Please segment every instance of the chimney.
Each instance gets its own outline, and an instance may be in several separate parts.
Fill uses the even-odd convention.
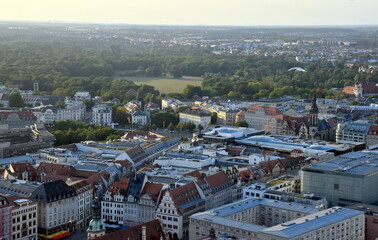
[[[146,226],[142,226],[142,240],[147,240],[146,235]]]

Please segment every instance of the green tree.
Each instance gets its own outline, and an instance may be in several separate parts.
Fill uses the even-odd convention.
[[[218,117],[216,112],[211,112],[211,124],[215,124],[217,121],[217,119]]]
[[[172,123],[172,121],[168,126],[168,128],[166,128],[170,131],[172,131],[176,128],[175,127]]]
[[[20,93],[18,92],[13,92],[15,93],[11,93],[9,97],[9,106],[12,107],[18,107],[20,108],[25,106],[25,104]]]
[[[64,108],[65,106],[65,104],[63,100],[58,100],[55,104],[56,107],[60,108]]]
[[[122,126],[129,124],[129,120],[130,116],[126,109],[122,106],[113,106],[113,118],[114,122],[118,123]]]
[[[238,122],[234,125],[237,127],[248,127],[248,123],[244,120],[242,120]]]
[[[201,124],[198,124],[197,128],[199,131],[200,134],[201,132],[204,128]]]

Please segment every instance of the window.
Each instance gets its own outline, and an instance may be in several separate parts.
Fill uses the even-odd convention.
[[[334,184],[334,189],[337,190],[339,189],[339,184]]]

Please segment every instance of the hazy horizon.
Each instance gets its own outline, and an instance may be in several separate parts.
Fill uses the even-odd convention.
[[[310,27],[325,26],[365,26],[378,25],[378,19],[375,12],[378,7],[378,0],[320,0],[316,1],[292,0],[237,0],[233,1],[219,0],[193,0],[189,1],[181,0],[163,0],[159,1],[145,0],[136,1],[108,0],[67,0],[63,1],[53,0],[13,0],[1,4],[0,15],[0,21],[71,23],[94,24],[119,24],[142,25],[206,26],[255,26],[259,27],[276,26]]]

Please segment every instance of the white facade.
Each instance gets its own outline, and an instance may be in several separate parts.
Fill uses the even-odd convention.
[[[91,122],[94,124],[103,126],[110,125],[112,121],[112,107],[104,104],[98,104],[92,108],[93,113]]]
[[[185,154],[173,153],[169,153],[163,156],[162,156],[155,160],[153,164],[158,164],[159,166],[168,167],[172,167],[187,168],[195,170],[197,169],[201,169],[202,167],[215,164],[215,159],[203,155]]]
[[[49,124],[55,123],[53,122],[57,121],[57,112],[55,112],[51,109],[46,109],[42,114],[41,118],[41,122]]]
[[[162,109],[172,108],[175,112],[176,112],[179,107],[183,107],[187,106],[187,105],[180,101],[176,99],[170,98],[168,99],[163,99],[162,102]]]
[[[162,200],[156,213],[156,219],[157,217],[160,221],[167,234],[177,234],[178,238],[181,239],[183,235],[183,215],[179,213],[179,212],[175,205],[169,192],[166,192]]]
[[[139,126],[143,126],[149,123],[148,119],[148,115],[146,113],[139,111],[134,112],[131,116],[132,124],[139,125]]]
[[[109,220],[115,222],[122,225],[133,226],[146,222],[154,220],[156,217],[156,205],[152,198],[147,194],[143,194],[140,199],[135,201],[134,197],[130,196],[126,198],[123,194],[117,193],[113,195],[110,191],[106,192],[102,201],[101,202],[101,215],[103,220]]]
[[[57,121],[64,120],[82,120],[84,119],[85,111],[86,111],[85,104],[81,102],[80,103],[73,105],[69,105],[67,106],[63,109],[58,109],[57,112]]]
[[[91,94],[87,91],[77,91],[74,96],[74,98],[73,96],[74,100],[78,101],[79,100],[91,100]]]
[[[83,185],[76,187],[74,183],[74,187],[76,190],[77,196],[75,197],[77,208],[77,220],[76,224],[78,228],[79,227],[87,226],[92,216],[92,210],[93,190],[91,186],[85,183]]]
[[[67,229],[67,223],[74,223],[77,219],[77,212],[78,212],[76,199],[74,197],[63,199],[48,203],[38,202],[38,227],[46,229],[49,235],[53,233],[58,232],[58,229]],[[57,230],[52,230],[56,228]]]

